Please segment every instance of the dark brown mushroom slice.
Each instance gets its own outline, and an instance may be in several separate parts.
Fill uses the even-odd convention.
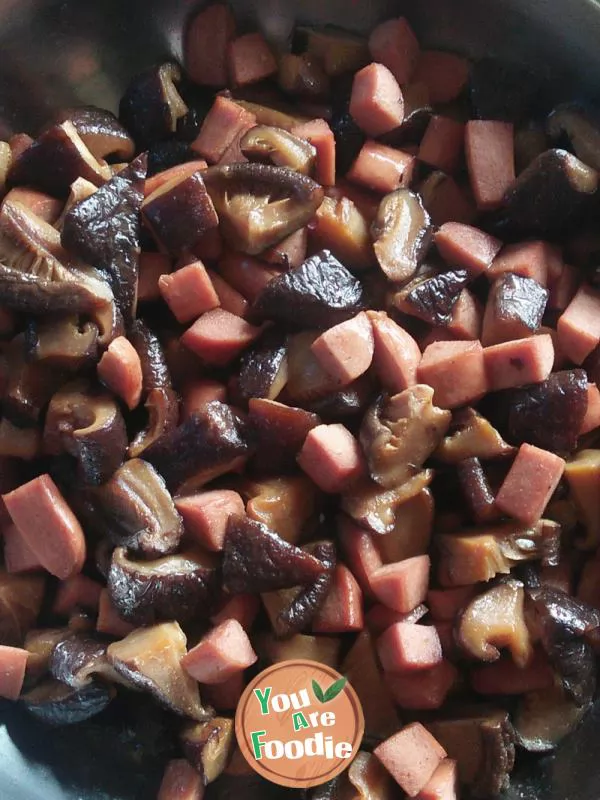
[[[287,345],[288,379],[285,395],[287,401],[295,405],[310,406],[319,400],[336,393],[337,384],[330,374],[324,369],[312,350],[312,345],[320,334],[315,331],[306,331],[288,336]]]
[[[328,24],[320,27],[298,26],[294,32],[294,49],[298,52],[305,52],[323,63],[328,74],[333,76],[356,72],[370,61],[367,41],[365,37],[351,33],[343,28]]]
[[[191,149],[188,141],[170,140],[156,144],[148,150],[148,170],[147,177],[149,178],[174,167],[192,161],[198,160],[198,153]]]
[[[505,647],[510,650],[513,660],[519,667],[524,667],[529,660],[532,652],[531,638],[525,619],[525,591],[523,585],[516,581],[507,581],[491,588],[474,598],[460,614],[455,626],[455,637],[458,644],[468,656],[483,661],[496,661],[500,656],[499,647]]]
[[[382,270],[389,280],[396,282],[408,280],[415,274],[431,243],[433,229],[430,218],[419,195],[407,189],[398,189],[384,197],[380,204],[377,215],[373,221],[371,231],[374,243],[375,255]]]
[[[65,248],[87,262],[104,271],[107,275],[119,308],[128,323],[135,315],[140,247],[140,212],[144,196],[144,185],[147,169],[147,154],[142,154],[89,197],[74,205],[64,219],[61,241]]]
[[[395,307],[402,312],[421,319],[431,325],[438,326],[446,326],[452,321],[454,308],[462,292],[469,280],[468,272],[463,269],[456,269],[432,274],[418,275],[393,296],[392,302]]]
[[[294,170],[303,175],[311,175],[316,161],[316,148],[306,141],[281,128],[272,127],[263,125],[257,125],[249,130],[240,141],[240,147],[243,154],[251,161],[267,164],[279,167],[287,167]]]
[[[110,168],[96,159],[82,140],[74,124],[68,120],[62,123],[54,125],[45,131],[25,150],[13,160],[7,175],[7,186],[25,185],[39,189],[53,196],[64,198],[68,196],[71,184],[78,178],[84,178],[98,187],[111,177]]]
[[[175,430],[179,417],[179,399],[173,388],[158,388],[150,390],[144,403],[144,407],[148,414],[148,425],[135,436],[128,450],[129,457],[134,458],[143,454],[145,450],[165,436]]]
[[[534,279],[510,273],[505,273],[497,278],[492,285],[487,301],[483,323],[482,344],[485,346],[526,337],[537,332],[542,324],[550,292]]]
[[[217,589],[215,558],[209,554],[194,550],[145,561],[135,560],[128,556],[125,548],[117,547],[113,553],[107,583],[112,603],[123,619],[136,625],[147,625],[164,620],[176,619],[182,622],[206,619],[211,612],[211,604]]]
[[[362,273],[377,265],[370,230],[370,218],[365,207],[361,208],[340,189],[336,187],[327,187],[327,193],[317,211],[313,221],[310,226],[310,244],[313,249],[324,248],[330,250],[351,272]]]
[[[128,330],[128,338],[138,354],[141,363],[143,384],[143,392],[147,393],[154,389],[172,387],[171,378],[164,351],[159,339],[143,320],[135,319]]]
[[[265,398],[271,400],[275,400],[284,388],[288,377],[287,354],[287,345],[286,336],[274,330],[267,330],[256,343],[241,356],[237,378],[237,393],[245,402],[253,398]]]
[[[114,543],[126,547],[142,557],[155,558],[175,553],[183,534],[183,522],[165,485],[164,481],[150,464],[138,458],[129,460],[113,473],[109,480],[92,493],[95,512],[101,520],[105,535]]]
[[[28,653],[25,682],[25,686],[32,686],[49,673],[51,659],[55,646],[66,638],[70,633],[67,628],[41,628],[31,630],[26,635],[22,646]]]
[[[80,478],[85,484],[95,486],[104,483],[123,462],[127,448],[127,433],[124,419],[118,404],[112,396],[106,392],[92,389],[86,381],[80,380],[69,384],[54,394],[47,411],[44,430],[44,443],[48,454],[55,455],[65,452],[75,458]]]
[[[336,174],[345,175],[350,169],[366,140],[365,134],[359,127],[350,113],[349,108],[353,82],[353,75],[343,75],[333,79],[332,83],[331,102],[332,112],[329,124],[334,134],[336,146],[335,150],[336,160]]]
[[[319,61],[307,54],[284,53],[279,60],[279,69],[277,78],[278,84],[282,91],[289,95],[306,99],[318,99],[328,97],[330,90],[330,80]]]
[[[426,554],[429,550],[433,528],[435,512],[435,503],[433,495],[430,489],[424,489],[402,505],[401,512],[397,514],[393,531],[388,534],[377,539],[377,546],[381,554],[384,564],[393,563],[417,556]]]
[[[138,688],[149,693],[168,709],[179,715],[201,721],[209,720],[213,715],[211,710],[202,705],[197,682],[185,672],[180,662],[186,651],[186,637],[178,623],[172,621],[135,630],[123,639],[108,646],[107,655],[109,662],[117,672]]]
[[[433,389],[424,385],[416,385],[390,398],[380,397],[364,416],[360,430],[360,442],[366,458],[371,478],[382,487],[389,489],[402,485],[416,474],[440,443],[450,424],[452,417],[451,412],[436,407],[433,403]]]
[[[536,753],[543,753],[551,751],[569,734],[577,727],[589,709],[589,704],[577,705],[566,693],[562,687],[558,686],[547,689],[528,692],[520,698],[513,720],[517,744],[525,750]]]
[[[600,127],[598,123],[598,114],[577,103],[565,103],[558,106],[552,111],[547,120],[546,131],[551,140],[558,146],[562,146],[565,139],[569,147],[580,160],[596,170],[600,170]]]
[[[145,149],[175,133],[178,121],[188,113],[188,108],[176,86],[181,80],[181,71],[178,65],[172,62],[168,62],[143,72],[132,79],[120,102],[119,111],[120,120],[133,137],[139,149]]]
[[[435,452],[435,457],[446,463],[458,463],[466,459],[475,457],[484,460],[490,460],[498,458],[504,458],[514,454],[515,449],[506,443],[488,420],[475,410],[469,407],[454,412],[449,434],[445,437]]]
[[[296,458],[309,431],[320,423],[320,419],[315,413],[274,401],[254,398],[249,401],[248,428],[248,438],[255,446],[255,453],[250,462],[252,470],[261,474],[282,474],[292,471],[297,467]]]
[[[52,677],[73,688],[80,689],[90,684],[95,677],[101,677],[110,682],[121,681],[120,677],[108,662],[106,654],[108,644],[88,634],[76,634],[70,633],[55,644],[50,657],[48,666]]]
[[[530,121],[522,127],[515,130],[514,142],[515,154],[515,169],[517,176],[532,163],[539,155],[547,150],[549,145],[548,138],[543,127],[536,121]]]
[[[25,334],[28,358],[36,362],[44,363],[61,370],[76,372],[88,365],[95,363],[98,357],[99,331],[97,325],[91,322],[82,322],[78,316],[61,316],[54,318],[32,318],[27,327]]]
[[[309,409],[319,416],[323,421],[335,423],[360,418],[365,414],[372,403],[377,391],[377,387],[369,374],[365,374],[347,386],[337,391],[330,392],[323,396],[312,400],[308,405]]]
[[[78,689],[51,678],[44,681],[21,697],[21,701],[25,708],[30,714],[46,724],[58,726],[80,723],[93,717],[102,712],[109,704],[115,695],[115,689],[107,684],[97,681],[93,681]]]
[[[400,149],[408,144],[418,144],[423,137],[434,111],[429,99],[427,87],[421,83],[405,85],[402,90],[404,101],[404,117],[400,126],[380,137],[380,141],[388,146]]]
[[[418,494],[430,484],[433,479],[433,471],[429,469],[418,472],[404,483],[390,489],[385,489],[375,482],[365,481],[354,487],[352,493],[343,495],[340,508],[360,525],[376,534],[391,534],[395,528],[400,506]]]
[[[135,143],[113,113],[95,106],[83,106],[79,108],[66,109],[59,115],[57,122],[71,121],[85,145],[96,159],[105,159],[111,156],[120,161],[128,161],[132,159],[135,153]]]
[[[24,575],[12,574],[0,570],[0,641],[3,645],[16,646],[21,646],[26,635],[35,625],[41,610],[46,585],[44,576],[38,574]]]
[[[478,457],[470,457],[459,462],[456,466],[456,473],[463,496],[471,518],[477,524],[482,524],[493,521],[498,518],[499,514],[495,506],[495,497],[485,470]]]
[[[269,319],[287,326],[306,328],[327,328],[355,316],[364,306],[364,294],[362,285],[330,251],[323,250],[307,259],[301,266],[280,275],[269,282],[255,301],[252,311],[258,319]]]
[[[222,774],[231,755],[235,741],[233,720],[222,717],[215,717],[205,722],[187,725],[180,734],[180,740],[184,755],[200,774],[204,785],[208,785],[214,781]]]
[[[222,232],[229,245],[249,255],[257,255],[306,225],[314,215],[323,200],[324,192],[322,187],[306,175],[301,175],[290,168],[248,163],[238,163],[230,165],[211,167],[204,172],[204,182],[218,214]]]
[[[228,520],[223,553],[222,572],[223,588],[232,594],[268,592],[312,583],[320,577],[327,569],[326,565],[316,557],[287,542],[265,525],[246,516],[232,515]]]

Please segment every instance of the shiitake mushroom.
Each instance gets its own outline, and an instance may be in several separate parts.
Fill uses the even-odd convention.
[[[303,409],[260,398],[252,398],[249,402],[249,411],[247,424],[248,438],[255,447],[255,452],[250,463],[252,470],[261,474],[284,474],[297,468],[296,457],[302,446],[309,431],[321,422],[317,414]]]
[[[41,610],[46,584],[44,576],[39,574],[13,574],[0,570],[0,642],[5,645],[14,646],[21,646],[26,635],[35,625]]]
[[[273,330],[267,330],[259,340],[241,356],[236,384],[239,395],[245,401],[255,398],[264,398],[275,401],[287,382],[287,348],[285,335]]]
[[[122,162],[131,160],[135,153],[135,145],[127,131],[113,114],[105,109],[90,105],[77,108],[67,109],[61,112],[56,121],[59,123],[67,121],[71,122],[84,143],[95,158],[100,160],[111,157]]]
[[[268,164],[280,167],[287,167],[305,175],[311,175],[316,161],[316,148],[308,142],[283,129],[262,125],[257,125],[249,130],[240,141],[240,148],[243,154],[251,161]]]
[[[207,721],[186,725],[179,735],[183,751],[186,757],[202,776],[203,785],[208,785],[217,779],[223,772],[231,755],[235,742],[233,720],[223,717],[215,717]]]
[[[399,282],[409,279],[415,274],[420,263],[427,253],[433,232],[430,216],[426,210],[419,195],[407,189],[399,189],[383,197],[371,228],[377,260],[383,272],[390,281]]]
[[[473,408],[467,407],[454,412],[449,432],[445,437],[435,452],[435,458],[447,463],[457,463],[466,459],[475,457],[484,460],[490,460],[498,458],[504,458],[514,453],[514,448],[507,444],[488,420]]]
[[[54,368],[71,372],[76,372],[97,361],[99,332],[97,325],[91,322],[83,322],[76,316],[62,316],[54,318],[31,318],[25,331],[25,340],[27,355],[30,360],[47,364]]]
[[[445,326],[451,322],[454,308],[462,291],[468,283],[469,277],[467,271],[463,269],[455,269],[431,274],[427,271],[423,276],[418,274],[395,294],[392,301],[394,306],[404,313],[417,317],[434,326]]]
[[[558,146],[562,146],[565,139],[567,145],[582,162],[595,169],[600,171],[600,129],[598,112],[577,103],[565,103],[556,107],[548,117],[546,124],[546,131],[551,140]]]
[[[49,678],[21,696],[21,701],[28,713],[47,724],[58,726],[82,722],[102,712],[109,704],[115,695],[115,688],[101,681],[92,681],[81,688],[74,688],[54,679]]]

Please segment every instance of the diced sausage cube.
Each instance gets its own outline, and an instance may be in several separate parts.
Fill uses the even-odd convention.
[[[189,418],[194,412],[203,411],[209,403],[216,401],[221,402],[227,402],[227,389],[225,385],[217,381],[210,379],[198,379],[184,386],[182,390],[182,397],[181,412],[182,420]]]
[[[205,702],[214,707],[219,711],[235,711],[238,705],[246,683],[243,671],[234,675],[222,683],[209,685],[203,685],[201,688],[202,697]]]
[[[172,268],[172,262],[169,256],[163,253],[143,252],[140,255],[138,285],[138,303],[152,302],[160,299],[159,280],[161,276],[170,273]]]
[[[196,261],[170,274],[162,275],[159,280],[159,289],[162,296],[179,323],[186,323],[198,318],[202,314],[219,306],[219,299],[205,267],[201,261]]]
[[[28,572],[43,569],[37,557],[18,530],[15,525],[8,523],[3,531],[4,545],[4,565],[7,572],[14,573]]]
[[[366,615],[365,620],[368,627],[372,634],[376,636],[381,634],[391,626],[398,623],[406,623],[415,624],[428,613],[427,607],[422,604],[410,612],[406,613],[401,613],[379,603],[375,603],[369,610]]]
[[[385,605],[402,613],[408,613],[425,601],[428,587],[430,570],[430,558],[426,555],[414,557],[383,566],[374,573],[371,578],[371,589],[376,598]]]
[[[549,334],[542,334],[533,337],[502,343],[484,349],[485,367],[488,379],[490,391],[498,391],[503,389],[520,387],[528,384],[541,382],[548,377],[553,367],[555,354],[552,338]]]
[[[102,589],[100,594],[97,621],[96,622],[96,630],[100,633],[119,638],[123,638],[134,630],[135,626],[121,618],[112,602],[108,589]]]
[[[261,256],[266,262],[288,269],[296,268],[302,265],[306,259],[307,255],[308,241],[308,227],[303,227],[288,236],[280,242],[267,250]]]
[[[548,290],[534,280],[506,272],[494,281],[489,293],[484,317],[481,341],[484,347],[530,336],[538,331],[541,326],[549,295]]]
[[[230,41],[228,49],[229,69],[230,78],[233,85],[239,87],[258,82],[275,74],[278,68],[275,58],[262,33],[255,32],[246,34]]]
[[[586,412],[579,435],[583,435],[595,429],[600,426],[600,391],[595,383],[590,383],[587,388],[588,392],[588,403]]]
[[[192,161],[183,163],[162,171],[146,179],[144,186],[144,196],[148,197],[153,194],[156,190],[175,179],[182,180],[189,177],[199,171],[204,171],[207,167],[207,163],[202,159],[198,159]]]
[[[549,286],[550,278],[554,274],[557,278],[562,265],[560,254],[556,247],[546,242],[539,240],[506,245],[495,258],[486,274],[491,281],[507,272],[533,279],[543,286]]]
[[[442,663],[442,650],[439,637],[434,626],[400,623],[393,624],[380,637],[377,644],[378,653],[383,669],[387,672],[407,672],[428,669]]]
[[[446,758],[440,764],[425,787],[417,796],[417,800],[459,800],[459,791],[457,761]]]
[[[213,684],[223,683],[237,673],[244,670],[256,662],[257,658],[247,635],[240,623],[233,619],[228,619],[210,631],[182,658],[181,663],[185,670],[200,683]]]
[[[481,210],[493,209],[500,204],[507,190],[515,180],[514,151],[514,133],[512,124],[498,121],[482,120],[471,120],[466,124],[465,135],[465,147],[467,163],[471,185],[477,206]]]
[[[540,519],[564,472],[565,460],[556,455],[526,443],[521,447],[496,497],[496,505],[504,514],[528,525],[532,525]]]
[[[455,660],[457,647],[456,646],[454,636],[454,622],[435,621],[434,624],[438,633],[444,656]]]
[[[416,161],[415,156],[370,140],[364,144],[357,157],[347,174],[348,179],[371,190],[384,194],[389,193],[401,187],[408,187],[412,179]]]
[[[340,517],[338,521],[338,536],[346,561],[362,590],[366,594],[370,594],[370,578],[383,564],[381,556],[371,533],[362,528],[346,517]]]
[[[268,266],[263,262],[253,257],[235,253],[227,253],[219,262],[218,269],[221,276],[228,284],[250,302],[254,302],[271,280],[279,274],[274,268]]]
[[[484,360],[484,351],[479,341],[438,341],[429,345],[424,352],[417,373],[419,382],[427,384],[434,389],[434,403],[441,408],[455,408],[475,402],[485,395],[488,390]]]
[[[98,377],[107,387],[123,400],[129,409],[135,409],[139,404],[141,399],[143,378],[140,357],[131,343],[123,335],[113,340],[101,358],[97,367]]]
[[[96,611],[99,605],[102,588],[101,584],[84,575],[80,574],[71,577],[61,582],[58,588],[52,608],[53,613],[63,616],[68,616],[77,609],[83,609]]]
[[[334,133],[326,120],[320,118],[295,125],[291,130],[292,134],[306,140],[316,148],[316,154],[315,180],[325,186],[334,186],[336,182],[336,143]]]
[[[205,363],[216,366],[224,366],[234,359],[254,341],[258,338],[262,329],[253,325],[223,309],[217,308],[204,314],[182,335],[181,342],[189,349],[198,355]]]
[[[443,748],[424,726],[416,722],[405,727],[397,733],[383,742],[375,748],[373,752],[383,765],[409,797],[415,797],[428,783],[441,762],[447,755]]]
[[[384,312],[370,311],[366,313],[371,321],[374,340],[374,365],[377,376],[384,387],[393,394],[401,392],[417,383],[417,371],[421,358],[421,352],[417,343],[412,336],[394,321]]]
[[[49,474],[43,474],[3,496],[6,507],[16,527],[43,567],[50,573],[63,580],[81,571],[85,560],[86,548],[84,533],[77,519]]]
[[[402,123],[404,116],[404,103],[401,89],[393,75],[384,65],[377,63],[372,63],[358,72],[354,78],[349,109],[351,115],[361,129],[370,137],[376,138],[398,127]]]
[[[461,292],[454,306],[451,319],[445,330],[454,338],[464,340],[474,340],[480,338],[482,329],[484,311],[480,301],[476,298],[472,292],[465,288]]]
[[[443,658],[441,662],[430,668],[418,671],[386,674],[386,682],[391,691],[395,701],[401,708],[415,710],[432,710],[441,708],[458,677],[458,671],[451,662]]]
[[[453,173],[459,165],[464,145],[464,124],[451,118],[433,114],[420,144],[418,155],[419,160],[446,173]]]
[[[449,266],[466,269],[471,277],[475,278],[489,268],[502,246],[502,242],[494,237],[475,227],[457,222],[447,222],[442,225],[436,233],[434,240],[439,253]]]
[[[359,443],[346,427],[337,423],[328,425],[319,425],[310,431],[297,458],[300,467],[322,491],[330,493],[342,493],[351,487],[364,473],[364,461]]]
[[[229,619],[235,619],[248,632],[251,628],[253,623],[260,609],[260,601],[256,595],[244,594],[240,594],[233,597],[225,602],[219,610],[210,617],[211,622],[216,626]]]
[[[173,759],[167,764],[159,790],[157,800],[202,800],[204,796],[204,785],[200,773],[185,759]]]
[[[364,626],[363,596],[360,587],[349,569],[344,564],[338,564],[334,570],[331,587],[325,601],[319,610],[312,623],[312,632],[317,633],[343,633],[356,632],[362,630]]]
[[[405,17],[400,18],[388,20],[378,25],[372,32],[369,38],[369,50],[374,61],[385,65],[401,85],[409,82],[418,62],[420,50],[416,36]]]
[[[550,294],[548,304],[548,308],[553,310],[564,311],[569,305],[575,296],[581,283],[581,270],[567,264],[563,264],[559,275],[549,283]]]
[[[436,50],[425,50],[421,53],[413,79],[413,83],[423,83],[427,88],[431,104],[438,104],[449,103],[458,97],[467,83],[469,75],[469,68],[468,61],[463,57],[453,53]]]
[[[358,315],[327,330],[316,339],[311,346],[312,351],[325,371],[341,386],[346,386],[366,372],[369,368],[373,359],[374,351],[374,338],[370,320],[365,312],[360,312]]]
[[[581,364],[600,343],[600,292],[588,285],[582,285],[573,299],[559,319],[557,328],[561,349],[575,364]]]
[[[24,680],[28,656],[28,651],[23,649],[4,645],[0,645],[0,697],[11,700],[17,700],[21,692]]]
[[[248,313],[249,303],[242,294],[228,284],[222,277],[212,270],[207,270],[210,278],[218,297],[220,306],[223,310],[242,318]]]
[[[227,83],[227,50],[228,44],[235,34],[235,21],[231,11],[226,4],[219,4],[210,5],[195,16],[189,25],[186,33],[185,52],[185,69],[192,81],[199,84],[217,87],[224,87]]]
[[[430,589],[427,595],[427,604],[433,619],[437,621],[453,621],[460,610],[467,605],[474,595],[476,591],[474,586],[463,586],[447,589]]]
[[[218,95],[203,123],[197,138],[191,143],[190,147],[201,155],[211,164],[215,164],[221,159],[225,152],[242,130],[248,130],[249,126],[256,124],[256,117],[227,97]]]
[[[471,670],[470,677],[471,685],[475,692],[487,695],[499,694],[504,695],[523,694],[527,692],[548,689],[554,685],[556,677],[546,655],[540,650],[536,650],[528,664],[524,667],[518,667],[510,657],[504,657],[497,661]]]
[[[245,506],[241,496],[233,490],[217,489],[196,494],[175,498],[175,505],[183,519],[187,533],[207,549],[214,552],[218,552],[222,550],[229,517],[233,514],[245,514]]]

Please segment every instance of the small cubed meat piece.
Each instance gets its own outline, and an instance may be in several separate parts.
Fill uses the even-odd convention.
[[[98,376],[103,384],[123,400],[130,410],[136,408],[139,404],[141,399],[143,378],[140,357],[135,349],[128,339],[123,336],[119,336],[111,342],[108,348],[102,356],[97,367]]]
[[[416,159],[414,155],[392,148],[369,139],[363,146],[347,174],[349,180],[381,194],[387,194],[401,187],[406,187],[410,186],[414,171]]]
[[[595,383],[588,384],[587,390],[588,392],[588,401],[587,410],[579,434],[582,435],[594,430],[600,426],[600,391]]]
[[[247,131],[251,125],[256,124],[256,117],[227,97],[219,95],[205,118],[197,138],[191,143],[190,147],[206,159],[209,164],[216,164],[221,159],[228,148],[239,135],[241,131]]]
[[[279,274],[277,270],[268,266],[263,262],[253,257],[236,253],[227,253],[219,262],[218,268],[220,276],[247,300],[253,303],[272,279]]]
[[[317,182],[324,186],[334,186],[336,182],[336,143],[334,133],[326,120],[320,118],[297,124],[291,130],[292,134],[309,142],[316,150],[316,163],[314,177]]]
[[[4,564],[5,568],[8,573],[18,573],[35,571],[43,568],[34,552],[31,549],[14,524],[8,524],[3,528],[4,550]]]
[[[370,320],[365,312],[360,312],[358,315],[327,330],[316,339],[311,346],[312,351],[323,368],[336,382],[340,386],[346,386],[366,372],[369,368],[373,359],[374,351],[374,338]]]
[[[370,137],[376,138],[395,129],[400,126],[404,118],[404,101],[400,87],[393,75],[383,64],[373,63],[356,73],[353,84],[349,110],[351,115],[359,127]]]
[[[375,748],[373,752],[383,765],[409,797],[416,797],[424,788],[430,780],[441,762],[447,755],[444,749],[422,724],[415,722],[407,726]]]
[[[378,601],[392,609],[404,613],[408,613],[425,601],[428,587],[430,570],[430,558],[426,555],[421,555],[386,565],[377,570],[371,577],[371,589]]]
[[[549,285],[550,294],[547,308],[557,311],[564,311],[572,301],[576,294],[581,283],[581,270],[568,264],[563,264],[559,275]]]
[[[414,83],[424,84],[427,88],[431,104],[449,103],[458,97],[467,83],[469,75],[469,64],[465,58],[454,53],[436,50],[425,50],[421,53],[413,79]]]
[[[207,379],[198,379],[183,386],[182,392],[181,413],[182,421],[188,418],[196,412],[204,411],[208,404],[215,401],[227,403],[227,387],[218,381],[206,378]]]
[[[198,84],[221,88],[227,85],[228,78],[227,67],[227,50],[229,42],[235,35],[235,21],[232,13],[226,4],[210,4],[194,17],[187,28],[185,43],[185,69],[191,80]]]
[[[434,404],[440,407],[452,409],[475,402],[485,395],[488,390],[484,360],[484,350],[479,341],[438,341],[429,345],[424,352],[417,373],[419,382],[427,384],[434,389]]]
[[[600,292],[587,284],[580,287],[573,299],[559,319],[557,329],[561,348],[568,358],[578,365],[582,363],[600,343]]]
[[[562,263],[560,252],[555,246],[541,240],[537,240],[520,243],[509,244],[502,248],[494,260],[486,274],[491,281],[505,273],[512,273],[535,280],[543,286],[549,286],[551,276],[558,276]]]
[[[479,339],[481,335],[484,311],[480,301],[476,298],[472,292],[465,288],[461,292],[454,306],[451,319],[445,329],[453,338],[465,340],[472,340]]]
[[[196,646],[191,649],[181,660],[181,664],[188,673],[200,683],[213,684],[223,683],[237,673],[244,670],[256,662],[257,658],[247,635],[240,623],[233,619],[228,619],[207,633]]]
[[[217,308],[204,314],[182,335],[181,340],[185,346],[200,357],[205,363],[215,366],[223,366],[229,363],[258,338],[261,332],[261,328],[254,326],[237,316],[223,309]]]
[[[405,614],[396,611],[379,603],[375,603],[369,610],[366,615],[365,619],[367,626],[374,636],[381,634],[391,626],[398,623],[406,623],[415,624],[428,613],[427,607],[422,604],[412,611]]]
[[[371,321],[374,340],[374,355],[373,364],[378,377],[384,388],[393,394],[401,392],[417,383],[417,371],[421,358],[421,352],[417,343],[412,336],[388,316],[385,312],[370,311],[366,313]]]
[[[190,763],[187,759],[173,759],[167,764],[159,790],[157,800],[202,800],[204,796],[204,785],[200,773]]]
[[[420,145],[418,153],[419,160],[446,173],[453,173],[459,165],[464,145],[464,124],[451,118],[438,115],[432,115]]]
[[[483,321],[483,327],[481,340],[484,347],[530,336],[537,332],[541,326],[549,295],[548,290],[534,280],[507,272],[494,281],[489,293]]]
[[[208,685],[203,685],[201,688],[203,701],[211,705],[219,711],[235,711],[238,705],[246,683],[243,671],[239,672],[223,683]]]
[[[178,322],[186,323],[198,318],[202,314],[219,306],[219,299],[205,267],[201,261],[194,262],[172,273],[161,275],[158,285],[160,293]]]
[[[401,708],[415,710],[435,710],[442,706],[449,692],[457,680],[458,672],[454,664],[443,658],[441,662],[430,668],[411,672],[392,673],[386,674],[386,681],[396,702]]]
[[[521,447],[496,497],[496,505],[504,514],[528,525],[532,525],[540,519],[563,474],[566,462],[557,455],[525,443]]]
[[[330,493],[342,493],[348,490],[365,472],[364,460],[360,446],[357,440],[343,424],[319,425],[310,431],[297,458],[300,467],[322,491]]]
[[[260,600],[256,595],[246,594],[240,594],[232,597],[224,603],[220,609],[210,617],[211,622],[216,626],[230,619],[236,620],[247,631],[249,632],[260,609]]]
[[[442,225],[436,233],[434,239],[438,252],[450,267],[466,269],[471,278],[475,278],[489,268],[502,246],[502,242],[498,239],[475,227],[457,222],[447,222]]]
[[[417,796],[417,800],[459,800],[459,792],[457,762],[455,760],[446,758],[440,764],[427,784]]]
[[[182,180],[191,176],[196,172],[205,170],[208,164],[202,159],[195,160],[183,163],[157,173],[146,179],[144,183],[144,197],[148,197],[153,194],[156,190],[175,179]]]
[[[334,570],[330,589],[324,603],[320,608],[312,623],[312,631],[316,633],[331,634],[357,632],[364,628],[364,618],[363,597],[360,587],[348,567],[339,563]]]
[[[81,526],[53,480],[48,474],[43,474],[3,496],[4,503],[17,529],[44,568],[53,575],[63,580],[81,571],[86,555],[85,537]]]
[[[384,632],[380,637],[377,644],[378,653],[383,669],[387,672],[407,672],[428,669],[442,663],[442,650],[439,638],[435,627],[427,625],[418,625],[400,622],[393,625]]]
[[[490,210],[499,206],[507,190],[515,180],[514,151],[514,133],[512,124],[500,121],[480,120],[471,120],[466,124],[465,135],[465,148],[467,164],[472,190],[479,210]]]
[[[433,619],[437,621],[453,621],[461,609],[466,606],[473,597],[476,590],[473,586],[462,586],[448,589],[430,589],[427,595],[427,604]]]
[[[96,630],[100,633],[119,638],[123,638],[134,630],[135,626],[127,622],[120,617],[111,599],[109,589],[102,589],[100,594],[97,621],[96,622]]]
[[[98,609],[102,587],[98,582],[82,574],[77,574],[61,582],[58,588],[52,608],[53,613],[63,616],[68,616],[77,609],[83,609],[95,611]]]
[[[245,511],[244,503],[240,495],[232,490],[217,489],[196,494],[175,498],[175,506],[183,519],[186,531],[191,536],[207,549],[214,552],[218,552],[222,550],[229,517],[233,514],[243,515]]]
[[[212,283],[219,300],[220,307],[224,310],[241,318],[245,317],[249,309],[249,303],[243,295],[231,286],[218,274],[211,270],[207,270]]]
[[[537,649],[525,667],[518,667],[510,657],[504,657],[493,663],[474,668],[470,673],[470,683],[476,693],[488,695],[515,695],[551,688],[554,684],[556,677],[554,670],[551,666],[545,653]]]
[[[542,334],[533,337],[507,342],[489,347],[484,349],[485,368],[488,379],[490,391],[497,391],[510,388],[515,388],[532,383],[538,383],[548,378],[553,366],[555,355],[552,337],[548,334]]]
[[[378,25],[372,32],[369,38],[369,50],[373,60],[386,66],[392,73],[399,84],[409,83],[417,65],[420,53],[419,43],[413,31],[405,17],[388,20]]]
[[[23,649],[4,645],[0,645],[0,697],[11,700],[17,700],[21,692],[24,680],[28,656],[28,651]]]
[[[308,227],[303,227],[288,236],[280,242],[264,252],[261,256],[265,261],[280,268],[293,269],[301,266],[306,261],[308,245]]]
[[[172,263],[171,258],[167,255],[162,253],[146,252],[140,254],[139,266],[138,289],[137,288],[138,303],[153,302],[160,299],[161,296],[158,284],[161,276],[170,273],[172,268]]]
[[[454,633],[454,622],[435,621],[434,624],[439,636],[444,656],[450,658],[456,658],[457,645],[455,644]]]
[[[347,517],[341,517],[338,521],[338,536],[346,561],[364,593],[370,595],[370,577],[384,564],[372,534],[359,526]]]
[[[246,34],[230,41],[228,49],[229,71],[232,86],[240,87],[255,83],[274,75],[278,69],[276,60],[262,33],[255,32]]]

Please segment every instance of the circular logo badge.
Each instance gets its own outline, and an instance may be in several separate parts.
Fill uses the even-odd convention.
[[[308,660],[293,660],[275,664],[258,675],[246,688],[236,710],[235,729],[240,750],[252,768],[269,781],[286,787],[309,788],[329,781],[348,767],[358,752],[364,731],[364,716],[356,693],[344,677],[328,666]]]

